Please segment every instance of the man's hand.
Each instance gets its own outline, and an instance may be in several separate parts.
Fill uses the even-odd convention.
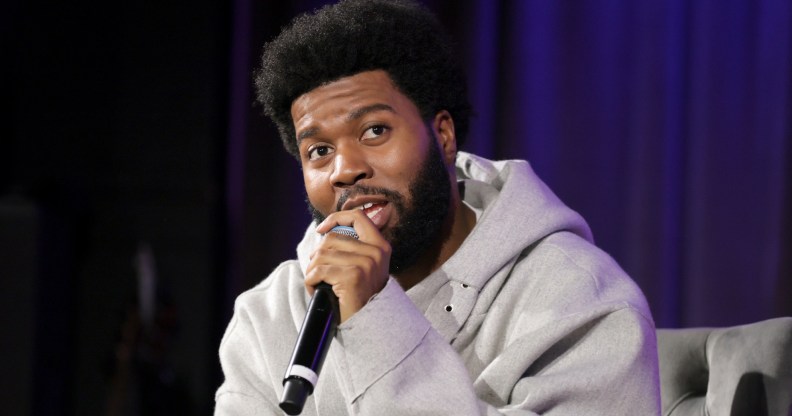
[[[363,307],[369,299],[383,289],[389,276],[389,263],[391,252],[391,247],[371,221],[361,210],[356,209],[333,213],[317,226],[316,231],[326,236],[311,256],[311,260],[307,268],[305,284],[309,292],[313,293],[314,287],[323,281],[332,286],[334,292],[339,299],[340,319],[341,324]],[[330,232],[337,225],[352,226],[358,235],[358,239]]]

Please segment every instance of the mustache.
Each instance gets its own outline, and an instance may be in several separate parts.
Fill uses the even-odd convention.
[[[404,198],[400,193],[386,188],[376,187],[371,187],[363,185],[356,185],[344,191],[341,195],[336,205],[336,211],[340,211],[345,202],[350,198],[361,195],[383,195],[391,202],[395,203],[398,205],[403,204]]]

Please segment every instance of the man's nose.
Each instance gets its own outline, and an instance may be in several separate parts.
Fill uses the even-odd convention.
[[[371,167],[362,151],[354,146],[344,146],[346,147],[337,149],[333,161],[334,166],[331,178],[333,186],[341,188],[351,186],[360,180],[370,178],[373,172]]]

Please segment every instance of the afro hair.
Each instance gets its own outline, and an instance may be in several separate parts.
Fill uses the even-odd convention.
[[[287,151],[299,159],[299,155],[291,112],[291,105],[298,97],[322,85],[368,70],[384,70],[390,77],[397,89],[411,99],[424,119],[428,120],[442,110],[448,111],[453,117],[458,146],[462,145],[467,131],[471,110],[467,96],[465,75],[458,61],[452,44],[435,16],[421,5],[409,0],[346,0],[298,17],[272,41],[264,46],[261,69],[254,74],[258,101],[263,107],[264,113],[274,121]]]

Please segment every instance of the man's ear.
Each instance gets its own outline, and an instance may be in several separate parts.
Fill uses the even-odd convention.
[[[455,164],[457,150],[454,123],[453,119],[450,113],[446,110],[442,110],[436,114],[432,122],[432,128],[434,135],[437,140],[446,163],[452,166]]]

